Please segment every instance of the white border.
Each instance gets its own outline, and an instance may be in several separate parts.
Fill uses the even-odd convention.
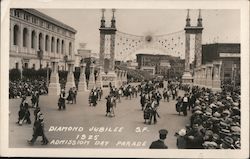
[[[249,157],[249,4],[248,0],[242,1],[182,1],[145,0],[120,0],[116,1],[112,0],[52,0],[2,0],[1,3],[1,86],[0,84],[1,92],[0,104],[1,108],[1,126],[0,155],[7,156],[32,157],[36,156],[43,157],[117,157],[125,157],[164,158],[170,157],[173,158],[226,158],[245,158]],[[9,67],[9,8],[76,8],[81,9],[113,8],[140,9],[144,8],[149,9],[201,9],[241,9],[241,82],[242,102],[241,129],[242,137],[241,135],[242,150],[176,150],[172,149],[164,150],[128,149],[62,149],[61,148],[55,149],[51,148],[35,149],[37,148],[29,149],[24,149],[8,148],[9,131],[8,122],[9,124],[8,111],[9,102],[8,99],[8,83],[9,79],[8,75]]]

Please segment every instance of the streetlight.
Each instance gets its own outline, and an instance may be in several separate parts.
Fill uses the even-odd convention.
[[[64,71],[66,71],[66,63],[68,60],[68,56],[66,54],[64,57],[65,66]]]
[[[37,55],[39,59],[40,63],[40,70],[42,67],[41,61],[43,58],[43,50],[39,49],[37,52]]]

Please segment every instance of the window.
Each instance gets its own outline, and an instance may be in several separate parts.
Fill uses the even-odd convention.
[[[33,64],[32,68],[35,69],[35,64]]]
[[[70,41],[69,46],[69,55],[73,54],[72,53],[72,43]]]
[[[61,49],[61,53],[64,54],[64,40],[62,40]]]
[[[57,48],[56,52],[59,53],[60,46],[59,41],[59,39],[57,39]]]
[[[28,30],[29,29],[25,28],[23,30],[23,47],[27,47],[27,44],[28,40],[27,42],[28,38]]]
[[[19,26],[17,25],[14,26],[13,34],[14,38],[13,36],[13,43],[14,45],[18,45],[19,41],[19,32],[20,34],[19,30]]]
[[[54,37],[52,37],[51,42],[51,52],[54,52],[55,48],[54,47],[55,41]]]
[[[14,12],[14,16],[20,17],[20,15],[18,10],[15,10]]]
[[[39,35],[39,48],[38,46],[39,50],[41,50],[43,49],[43,36],[41,32]]]
[[[49,41],[49,37],[50,36],[46,35],[45,42],[45,51],[48,51]]]
[[[18,69],[19,69],[19,63],[17,61],[15,64],[15,68]]]
[[[24,68],[26,68],[27,70],[28,66],[28,63],[26,63],[28,62],[24,63]]]
[[[33,29],[31,36],[31,48],[35,49],[36,45],[36,34],[34,30]]]

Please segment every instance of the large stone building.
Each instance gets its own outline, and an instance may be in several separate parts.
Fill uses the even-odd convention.
[[[185,60],[183,60],[178,57],[176,57],[168,55],[161,55],[143,54],[138,54],[137,53],[136,58],[138,64],[138,68],[142,70],[148,71],[151,75],[153,75],[157,74],[166,76],[170,78],[175,78],[177,77],[173,77],[177,75],[179,77],[183,74],[184,70],[184,68]],[[170,75],[175,75],[173,76]]]
[[[241,82],[240,81],[240,44],[238,43],[216,43],[212,44],[202,45],[202,64],[206,64],[214,62],[221,63],[221,70],[220,77],[222,81],[234,81],[237,83]]]
[[[73,28],[65,24],[36,10],[32,9],[11,9],[10,12],[10,69],[17,68],[17,69],[28,68],[32,68],[37,69],[46,67],[50,67],[50,62],[51,58],[58,58],[59,60],[58,68],[63,71],[65,66],[66,66],[65,59],[74,59],[74,47],[76,30]]]

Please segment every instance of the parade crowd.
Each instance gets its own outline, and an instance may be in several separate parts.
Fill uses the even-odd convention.
[[[115,110],[117,103],[120,103],[122,98],[129,100],[140,97],[140,107],[142,111],[142,116],[144,120],[144,124],[157,124],[157,119],[160,118],[160,112],[158,112],[160,104],[167,104],[171,100],[176,102],[175,108],[177,113],[181,116],[186,116],[190,113],[191,117],[185,117],[190,122],[185,127],[175,134],[176,138],[176,144],[179,149],[240,149],[240,121],[241,123],[240,117],[241,113],[240,108],[240,88],[234,89],[225,85],[222,89],[222,91],[214,92],[210,89],[182,84],[179,82],[169,82],[165,87],[162,81],[144,81],[137,85],[132,85],[127,83],[117,88],[110,83],[108,95],[103,98],[106,100],[106,117],[115,117]],[[12,87],[10,88],[16,91],[20,90],[21,94],[11,92],[12,97],[22,97],[17,124],[21,125],[25,122],[31,125],[30,113],[29,108],[34,108],[34,116],[33,135],[32,139],[28,141],[32,146],[39,135],[43,137],[42,144],[47,144],[48,140],[44,133],[44,124],[43,115],[40,110],[39,103],[39,95],[46,93],[46,88],[43,81],[27,81],[25,82],[11,82]],[[75,87],[66,92],[62,89],[58,99],[58,109],[66,110],[66,104],[76,104],[77,90]],[[99,87],[91,89],[88,99],[90,107],[95,107],[103,97],[103,92],[102,88]],[[149,147],[152,148],[167,148],[163,140],[166,139],[168,131],[164,129],[160,130],[160,139]],[[26,96],[28,96],[31,95],[31,106],[29,106]],[[180,97],[179,92],[180,90],[184,91],[184,95]]]

